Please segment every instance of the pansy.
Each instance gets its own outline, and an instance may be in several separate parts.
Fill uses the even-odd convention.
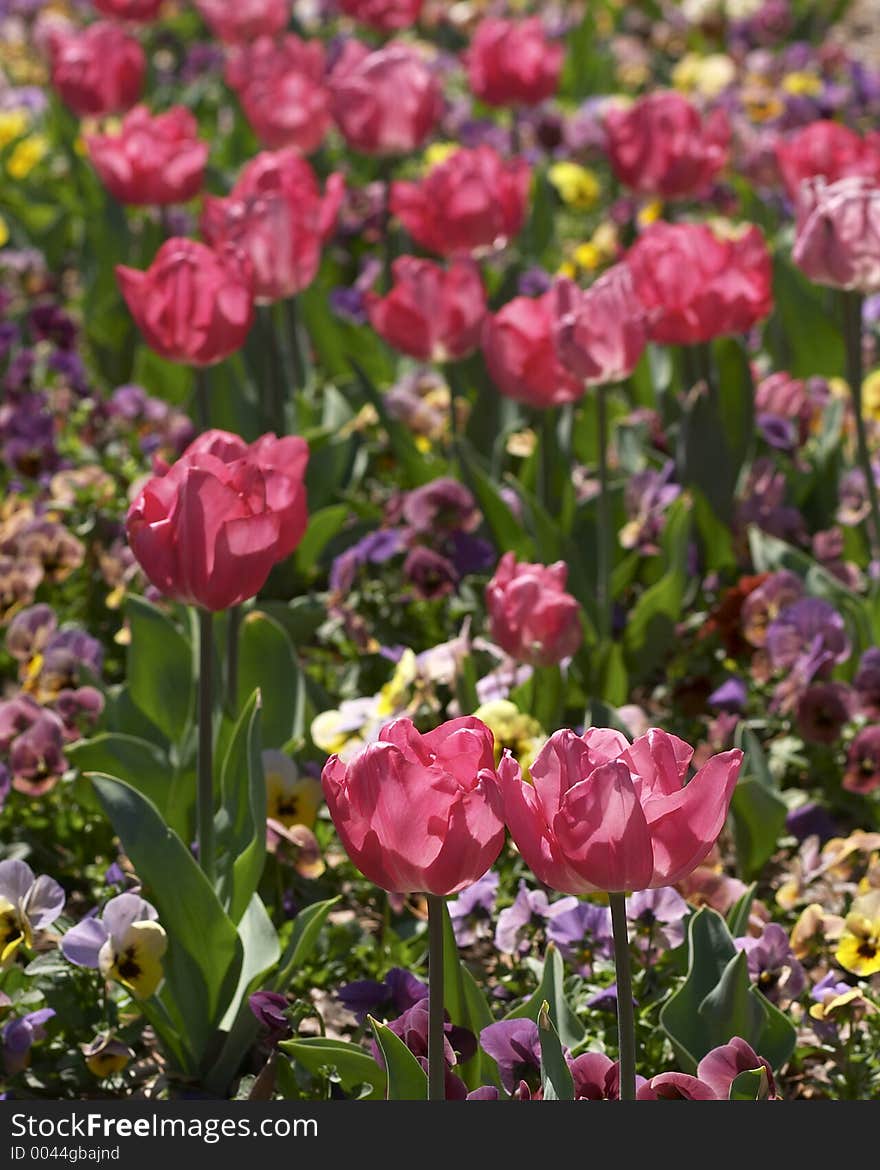
[[[860,977],[869,977],[880,972],[880,889],[874,889],[868,893],[855,898],[845,920],[845,928],[835,954],[836,961],[845,969]]]
[[[63,910],[65,899],[64,891],[54,879],[44,875],[37,877],[26,863],[16,858],[0,862],[0,970],[6,969],[12,962],[21,946],[32,947],[35,932],[46,929],[56,920]]]
[[[122,1072],[136,1055],[133,1050],[109,1032],[105,1031],[100,1033],[91,1041],[80,1046],[86,1065],[93,1075],[102,1080]]]
[[[3,1066],[7,1075],[12,1076],[26,1068],[30,1061],[30,1050],[34,1043],[45,1038],[45,1024],[57,1013],[52,1009],[45,1008],[34,1011],[7,1021],[0,1032],[0,1048],[2,1052]]]
[[[146,999],[153,995],[163,979],[162,959],[167,947],[167,934],[156,920],[158,915],[154,907],[136,894],[123,893],[107,902],[100,917],[85,918],[65,934],[60,945],[65,958],[76,965],[99,970],[105,979],[119,982],[137,999]]]
[[[295,825],[313,826],[322,798],[322,791],[319,779],[307,774],[301,774],[293,760],[282,752],[268,749],[261,754],[267,794],[267,817],[289,828]]]
[[[490,870],[473,884],[461,892],[458,897],[448,903],[448,909],[456,941],[459,947],[472,946],[479,938],[492,936],[491,924],[499,882],[499,875]]]
[[[549,920],[546,928],[547,938],[557,946],[565,959],[569,962],[584,976],[591,975],[595,958],[610,958],[612,951],[612,935],[610,911],[607,906],[571,898],[559,900],[552,908],[557,911]]]

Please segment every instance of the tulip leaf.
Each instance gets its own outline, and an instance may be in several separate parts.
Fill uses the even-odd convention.
[[[261,734],[263,747],[281,749],[292,737],[303,735],[305,690],[301,671],[288,634],[278,622],[261,611],[255,609],[242,619],[239,641],[238,710],[242,710],[256,689],[260,690],[262,710]]]
[[[309,579],[317,574],[319,559],[330,541],[345,527],[349,520],[351,513],[348,504],[334,504],[310,513],[307,530],[296,550],[295,556],[297,571],[302,577]]]
[[[383,397],[360,364],[351,356],[347,359],[356,376],[358,383],[368,400],[375,409],[386,432],[394,455],[404,472],[407,486],[416,487],[428,482],[443,473],[444,467],[436,458],[427,456],[418,449],[411,432],[405,425],[391,415],[386,408]]]
[[[726,921],[731,935],[735,938],[744,936],[747,932],[751,910],[754,900],[757,883],[753,882],[729,910],[726,917]]]
[[[570,1049],[576,1048],[584,1039],[586,1030],[571,1008],[564,994],[564,966],[561,954],[553,943],[549,943],[546,948],[543,972],[539,987],[530,998],[506,1015],[505,1019],[527,1018],[536,1021],[543,1003],[547,1001],[550,1018],[563,1044]]]
[[[299,1037],[279,1043],[279,1048],[295,1062],[312,1074],[320,1074],[325,1071],[338,1081],[345,1092],[352,1093],[360,1086],[371,1086],[364,1099],[373,1100],[384,1100],[386,1089],[386,1074],[379,1064],[362,1048],[352,1043],[320,1037]]]
[[[787,812],[787,806],[782,798],[758,779],[751,777],[746,777],[739,780],[734,791],[731,806],[736,848],[737,866],[746,881],[756,877],[777,848],[780,834],[784,829]]]
[[[189,849],[163,821],[154,803],[123,781],[101,773],[90,776],[106,813],[145,887],[144,894],[155,906],[170,943],[163,963],[166,979],[161,995],[197,1064],[201,1062],[238,982],[244,954],[238,933]]]
[[[386,1100],[426,1100],[428,1096],[428,1083],[427,1076],[420,1063],[399,1037],[388,1028],[371,1017],[368,1017],[378,1045],[382,1054],[387,1072]]]
[[[187,837],[189,832],[189,810],[192,800],[183,805],[179,776],[163,751],[158,745],[135,736],[110,732],[77,742],[65,750],[68,759],[80,772],[100,772],[116,776],[128,783],[156,806],[166,823],[181,837]],[[190,783],[190,795],[195,790]]]
[[[772,356],[774,369],[789,371],[792,377],[805,378],[820,375],[826,377],[842,376],[844,372],[845,353],[841,327],[830,307],[834,295],[830,290],[814,285],[802,274],[788,257],[777,251],[774,261],[775,308],[765,327],[764,341]]]
[[[692,523],[691,502],[682,496],[670,509],[663,538],[666,571],[662,577],[642,593],[632,610],[623,637],[625,659],[630,675],[639,680],[649,678],[661,664],[674,643],[688,579],[687,560]]]
[[[463,477],[476,499],[493,540],[500,554],[513,550],[518,559],[532,560],[536,554],[534,544],[502,496],[496,483],[483,469],[470,444],[463,439],[458,447]]]
[[[292,931],[281,959],[278,972],[273,981],[274,990],[284,992],[291,979],[308,960],[316,944],[322,928],[330,912],[339,900],[339,896],[307,906],[298,913],[294,921]]]
[[[220,786],[220,808],[215,819],[216,827],[220,900],[233,922],[238,923],[250,903],[259,883],[264,867],[266,848],[266,786],[262,767],[260,730],[261,718],[260,691],[254,690],[239,716],[223,763]]]
[[[744,1071],[734,1078],[730,1086],[728,1099],[732,1101],[736,1100],[753,1101],[765,1099],[769,1096],[769,1081],[765,1067],[761,1065],[758,1069]]]
[[[127,658],[127,674],[131,699],[173,744],[180,744],[191,724],[196,690],[192,650],[188,641],[164,612],[144,598],[132,595],[127,599],[125,607],[130,629],[130,640]]]
[[[541,1055],[541,1077],[544,1100],[561,1100],[570,1101],[574,1099],[574,1085],[572,1075],[564,1054],[560,1038],[549,1016],[549,1006],[545,1000],[541,1006],[538,1016],[538,1026]]]
[[[443,928],[444,1006],[453,1025],[468,1029],[478,1038],[483,1028],[495,1022],[492,1012],[483,992],[460,957],[457,943],[447,906],[444,900],[443,905]],[[496,1064],[478,1045],[475,1055],[468,1061],[457,1066],[457,1071],[470,1090],[489,1083],[500,1087]]]
[[[706,1027],[711,1041],[710,1048],[727,1043],[733,1036],[740,1036],[751,1043],[757,1043],[766,1017],[762,1004],[753,996],[748,972],[747,957],[744,951],[738,951],[728,962],[718,983],[699,1005],[698,1012]]]

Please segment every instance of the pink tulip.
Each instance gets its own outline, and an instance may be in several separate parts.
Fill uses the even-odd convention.
[[[684,784],[693,749],[681,740],[654,728],[631,744],[615,730],[592,728],[580,736],[567,729],[554,732],[530,768],[532,785],[523,781],[517,764],[508,757],[499,769],[508,828],[526,863],[543,883],[564,893],[619,892],[671,885],[688,875],[708,854],[723,827],[744,754],[736,749],[711,757],[688,784]]]
[[[669,224],[659,220],[646,229],[632,246],[624,259],[632,274],[635,292],[647,315],[649,339],[662,343],[688,345],[708,341],[720,336],[747,332],[772,310],[772,261],[763,235],[754,225],[736,236],[721,238],[706,224],[689,223]]]
[[[712,1089],[718,1099],[725,1100],[729,1098],[730,1087],[737,1076],[746,1071],[755,1071],[763,1068],[767,1076],[766,1099],[776,1099],[777,1091],[772,1069],[768,1061],[757,1054],[751,1046],[741,1037],[735,1036],[728,1044],[717,1047],[704,1056],[697,1066],[697,1076]]]
[[[641,98],[626,108],[609,108],[604,116],[608,154],[615,176],[634,191],[667,199],[703,196],[727,160],[731,126],[723,110],[717,110],[704,120],[689,99],[674,91],[657,91]]]
[[[328,807],[340,838],[353,862],[369,880],[392,893],[425,892],[440,896],[456,893],[480,878],[496,860],[505,838],[501,799],[494,762],[494,736],[479,719],[468,716],[449,721],[427,734],[420,734],[409,719],[398,719],[383,727],[376,742],[370,743],[346,765],[334,754],[325,765],[321,779]]]
[[[677,1072],[666,1072],[653,1077],[638,1088],[636,1099],[640,1101],[655,1100],[683,1100],[698,1101],[719,1099],[714,1090],[702,1080],[691,1075]]]
[[[146,59],[140,43],[117,24],[109,21],[98,21],[82,29],[54,32],[49,41],[52,83],[63,103],[77,116],[102,116],[127,110],[137,102],[141,94],[146,68]]]
[[[203,236],[212,247],[235,246],[247,256],[253,267],[255,300],[259,303],[268,303],[295,295],[312,284],[320,265],[323,243],[332,231],[343,195],[344,182],[341,175],[330,175],[323,198],[315,174],[307,161],[293,149],[259,154],[244,167],[228,198],[206,197],[200,226]]]
[[[636,296],[631,274],[625,265],[617,264],[586,290],[582,290],[571,280],[559,279],[551,291],[557,353],[562,363],[574,377],[589,385],[607,384],[620,381],[630,376],[641,357],[647,341],[646,317],[641,304]]]
[[[131,549],[151,583],[166,596],[213,611],[226,609],[258,594],[272,567],[295,549],[305,531],[307,516],[304,476],[309,452],[305,440],[294,436],[278,439],[270,433],[251,444],[228,432],[208,431],[199,436],[164,475],[153,477],[142,488],[128,511],[126,529]]]
[[[118,265],[116,272],[118,284],[129,308],[148,345],[166,360],[207,367],[223,360],[243,345],[253,321],[254,309],[251,269],[239,252],[216,252],[203,244],[183,238],[171,238],[162,245],[149,269],[145,272]]]
[[[237,93],[246,117],[263,144],[274,149],[295,147],[308,155],[320,147],[332,123],[330,94],[325,77],[325,52],[322,42],[315,40],[304,41],[290,33],[277,41],[264,36],[251,43],[234,47],[229,53],[226,69],[226,81]]]
[[[341,8],[343,12],[370,27],[382,32],[390,32],[409,28],[418,23],[424,0],[341,0]]]
[[[349,146],[358,151],[372,155],[389,155],[409,153],[423,145],[442,113],[442,92],[435,72],[421,54],[408,44],[391,42],[381,49],[371,52],[366,45],[350,39],[330,75],[334,117]]]
[[[548,38],[543,23],[538,16],[521,20],[484,18],[477,27],[466,55],[469,84],[475,96],[490,106],[534,106],[555,95],[558,88],[564,59],[564,46]]]
[[[365,298],[370,323],[389,345],[401,352],[423,361],[443,362],[460,359],[478,347],[486,308],[485,293],[478,269],[470,262],[456,261],[447,270],[430,261],[405,256],[397,259],[392,266],[393,286],[384,298],[370,292]]]
[[[156,18],[164,0],[93,0],[95,9],[104,15],[113,19],[147,23]]]
[[[516,660],[538,666],[553,665],[574,654],[583,641],[583,631],[580,619],[580,607],[575,598],[565,591],[567,565],[561,561],[549,566],[517,562],[513,552],[506,552],[499,562],[494,575],[487,585],[485,596],[492,640]]]
[[[584,385],[562,365],[557,354],[554,336],[554,295],[551,291],[536,299],[524,297],[515,298],[493,315],[487,315],[482,334],[482,347],[486,365],[493,382],[500,392],[511,399],[539,408],[546,408],[578,400],[584,393]]]
[[[287,25],[291,12],[291,0],[218,0],[195,0],[197,9],[218,39],[231,44],[248,43],[262,36],[271,36],[279,32]]]
[[[880,133],[874,133],[862,138],[858,133],[842,124],[827,120],[819,120],[799,129],[787,138],[779,140],[776,145],[776,158],[789,198],[796,200],[804,179],[823,177],[830,185],[845,177],[860,175],[880,183]]]
[[[157,116],[152,116],[147,106],[139,105],[125,115],[119,133],[87,135],[85,140],[90,159],[107,190],[121,203],[129,205],[164,205],[185,202],[195,197],[200,191],[210,146],[198,138],[198,127],[195,117],[184,107],[176,106]]]
[[[522,228],[526,215],[531,174],[528,164],[523,159],[505,160],[491,146],[483,145],[473,150],[461,149],[430,171],[420,182],[398,181],[392,185],[390,208],[420,247],[444,256],[489,251],[505,246]]]
[[[880,183],[856,176],[842,179],[830,185],[820,178],[803,181],[798,200],[796,234],[793,256],[795,262],[813,282],[868,295],[880,292]]]

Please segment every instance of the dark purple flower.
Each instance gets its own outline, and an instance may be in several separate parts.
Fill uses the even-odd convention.
[[[471,946],[480,938],[491,936],[491,920],[494,913],[499,877],[494,871],[490,871],[475,883],[464,890],[454,899],[449,901],[447,905],[457,944],[461,947]]]
[[[62,722],[53,712],[43,709],[33,723],[12,742],[9,751],[9,762],[16,784],[33,793],[47,791],[67,768],[67,762],[63,753],[64,739]]]
[[[458,574],[462,577],[472,574],[486,572],[494,566],[497,560],[496,551],[490,543],[474,535],[459,530],[453,533],[450,538],[451,552],[451,560]]]
[[[831,744],[836,742],[850,717],[850,690],[842,683],[828,682],[811,685],[798,699],[796,710],[796,722],[798,730],[803,739],[808,742]]]
[[[354,981],[341,987],[337,994],[343,1005],[357,1017],[359,1023],[365,1023],[367,1015],[383,1015],[404,1013],[424,999],[428,992],[428,986],[404,968],[392,968],[383,981],[367,980]]]
[[[533,266],[522,273],[518,282],[518,295],[526,297],[539,297],[549,290],[553,283],[553,277],[543,268]]]
[[[12,777],[8,768],[4,763],[0,762],[0,811],[2,811],[12,786]]]
[[[481,1086],[467,1094],[466,1100],[471,1101],[487,1100],[488,1101],[496,1101],[500,1099],[498,1089],[494,1086]]]
[[[872,717],[880,717],[880,648],[872,647],[862,655],[857,672],[853,681],[853,686],[859,697],[862,709],[866,714]]]
[[[818,675],[825,674],[836,664],[846,660],[851,652],[843,617],[827,602],[818,598],[802,598],[783,610],[767,629],[766,647],[771,664],[775,669],[791,671],[797,665],[809,664],[807,681]]]
[[[546,928],[547,939],[557,946],[564,957],[583,975],[588,976],[592,973],[594,961],[598,958],[609,958],[612,952],[612,934],[610,912],[607,906],[575,899],[562,899],[550,908]],[[574,904],[560,909],[567,901]]]
[[[758,414],[756,421],[756,426],[764,440],[771,446],[782,451],[790,451],[794,449],[797,437],[794,424],[791,420],[769,413]]]
[[[616,981],[595,993],[587,999],[587,1006],[617,1015],[618,991]],[[633,1006],[638,1008],[638,1001],[633,997]]]
[[[468,1061],[477,1051],[477,1040],[473,1033],[450,1022],[447,1015],[444,1027],[444,1056],[446,1067],[446,1099],[465,1099],[467,1092],[464,1082],[450,1070],[458,1063]],[[387,1025],[404,1043],[419,1061],[423,1068],[427,1068],[428,1044],[428,999],[424,998]],[[377,1044],[373,1040],[372,1047],[374,1057],[384,1068],[384,1061]]]
[[[330,587],[334,592],[347,593],[353,586],[358,570],[366,563],[384,563],[403,550],[406,530],[401,528],[384,528],[370,533],[335,559],[331,567],[330,576]]]
[[[333,314],[354,325],[365,325],[368,321],[368,316],[364,291],[354,286],[339,286],[331,290],[328,296],[328,301]]]
[[[412,586],[415,596],[422,600],[433,600],[447,595],[453,591],[458,583],[459,576],[453,563],[447,558],[432,549],[420,545],[410,549],[403,567],[404,575]]]
[[[568,1062],[574,1085],[574,1095],[576,1100],[618,1100],[620,1093],[620,1074],[619,1063],[610,1059],[606,1054],[595,1052],[587,1052]],[[639,1090],[645,1083],[645,1078],[636,1076],[636,1086]]]
[[[268,1033],[268,1040],[273,1045],[290,1036],[291,1032],[290,1022],[287,1015],[288,1003],[286,996],[276,992],[265,990],[252,993],[248,999],[248,1004],[251,1011]]]
[[[403,517],[416,533],[434,537],[440,532],[452,532],[458,530],[471,531],[479,524],[480,514],[472,493],[456,480],[448,477],[441,477],[406,494],[402,509]]]
[[[511,1019],[498,1022],[484,1027],[479,1034],[480,1046],[496,1062],[503,1087],[511,1094],[515,1093],[520,1083],[524,1081],[533,1094],[540,1086],[541,1054],[538,1027],[534,1021],[527,1019]]]
[[[629,520],[620,531],[620,542],[624,548],[637,550],[646,555],[653,555],[659,552],[659,539],[665,525],[667,509],[681,495],[681,487],[671,481],[674,474],[674,464],[670,459],[660,470],[648,469],[631,476],[626,487],[625,504]]]
[[[842,785],[848,791],[863,795],[874,791],[880,787],[880,724],[872,724],[859,731],[848,750],[846,765]]]
[[[730,713],[742,713],[745,709],[747,703],[748,691],[746,685],[742,679],[735,676],[728,679],[709,695],[707,702],[709,706],[717,710]]]
[[[746,953],[750,976],[765,996],[773,1002],[784,1004],[799,997],[806,985],[806,977],[802,966],[792,952],[787,932],[777,923],[770,922],[764,926],[761,936],[734,939],[735,946]]]
[[[27,608],[17,613],[8,626],[6,634],[6,648],[12,657],[21,662],[26,662],[42,651],[50,637],[57,629],[57,618],[51,607],[46,604],[39,604]]]
[[[0,1034],[4,1065],[7,1075],[12,1076],[24,1069],[29,1062],[30,1048],[45,1037],[45,1024],[56,1014],[54,1010],[46,1008],[31,1012],[24,1016],[11,1019],[4,1025]]]
[[[821,845],[828,840],[840,834],[840,827],[823,806],[816,802],[808,802],[787,813],[786,819],[786,828],[800,843],[812,836],[818,836]]]

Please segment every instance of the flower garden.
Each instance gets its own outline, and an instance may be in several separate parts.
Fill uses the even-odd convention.
[[[548,4],[473,0],[5,0],[0,13],[0,1090],[8,1100],[840,1100],[877,1098],[880,1074],[880,5],[871,0],[573,0]]]

